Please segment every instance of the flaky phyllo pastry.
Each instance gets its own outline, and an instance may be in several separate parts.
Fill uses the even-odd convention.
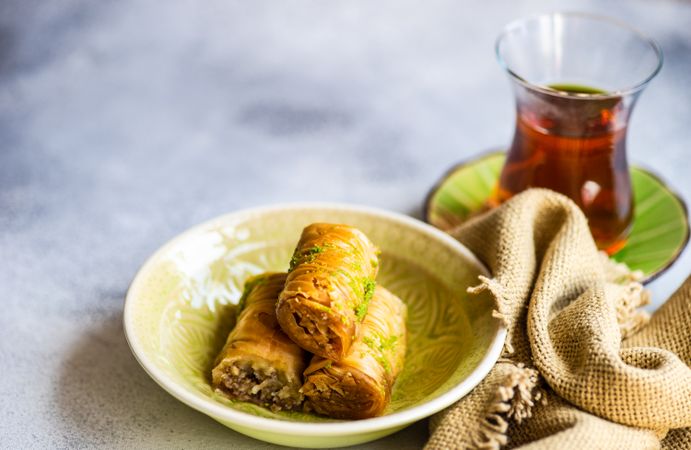
[[[368,312],[368,305],[374,291],[375,279],[378,269],[378,250],[361,231],[346,225],[317,223],[305,227],[294,253],[285,286],[280,296],[276,312],[281,327],[292,340],[310,352],[323,357],[338,361],[347,356],[352,341],[358,334],[358,328]]]
[[[212,382],[216,390],[233,399],[252,402],[275,410],[303,410],[341,419],[361,419],[383,415],[390,402],[394,383],[403,366],[406,349],[406,306],[399,298],[375,283],[379,265],[378,250],[362,232],[348,225],[316,223],[304,228],[291,260],[288,273],[268,273],[248,279],[239,307],[240,313],[235,327],[231,332],[212,372]]]
[[[303,399],[300,389],[302,382],[302,374],[309,356],[305,351],[287,337],[278,324],[275,313],[277,299],[284,286],[286,279],[286,273],[270,273],[254,277],[246,282],[243,296],[240,302],[240,313],[235,327],[229,335],[226,344],[216,360],[216,366],[212,372],[212,384],[215,389],[231,398],[255,403],[270,408],[275,411],[298,409]]]
[[[306,398],[305,408],[331,417],[343,419],[359,419],[377,416],[383,413],[390,400],[392,387],[403,366],[406,347],[406,306],[400,299],[382,287],[377,286],[359,335],[353,342],[347,356],[338,362],[315,356],[304,373],[305,381],[302,391]]]

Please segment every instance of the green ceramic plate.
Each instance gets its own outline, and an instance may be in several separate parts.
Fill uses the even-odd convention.
[[[634,166],[631,170],[635,201],[635,215],[632,230],[626,245],[612,257],[616,260],[625,263],[633,270],[641,270],[645,276],[644,282],[648,282],[666,270],[679,256],[689,240],[689,228],[687,210],[684,202],[663,183],[660,178],[648,171]],[[494,152],[455,166],[440,180],[427,197],[424,208],[424,215],[427,222],[443,230],[448,230],[458,225],[472,215],[482,211],[488,198],[498,179],[505,157],[504,152]]]
[[[373,209],[340,205],[300,204],[242,211],[218,218],[187,231],[164,246],[147,261],[136,276],[127,295],[124,320],[126,334],[133,352],[143,367],[161,386],[183,402],[241,433],[270,442],[301,447],[332,447],[369,441],[394,432],[449,405],[467,393],[486,375],[499,356],[506,332],[491,315],[493,301],[486,295],[468,298],[466,287],[477,284],[478,275],[488,273],[481,263],[464,247],[445,233],[409,217]],[[261,272],[287,270],[292,251],[304,225],[319,221],[351,224],[363,230],[382,250],[382,263],[377,281],[402,298],[409,307],[409,343],[405,366],[394,388],[389,412],[382,417],[356,421],[334,421],[307,414],[291,413],[277,414],[247,403],[229,401],[212,390],[209,379],[213,361],[233,324],[234,313],[245,278]]]

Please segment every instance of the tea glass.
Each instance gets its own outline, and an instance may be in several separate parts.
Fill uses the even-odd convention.
[[[584,211],[597,246],[611,254],[623,247],[632,224],[634,203],[626,152],[627,125],[633,108],[641,92],[660,70],[662,63],[662,52],[656,43],[633,28],[611,19],[582,13],[554,13],[527,18],[509,24],[497,40],[496,51],[499,62],[509,75],[516,101],[516,126],[513,140],[491,202],[495,205],[530,187],[544,187],[565,194]]]

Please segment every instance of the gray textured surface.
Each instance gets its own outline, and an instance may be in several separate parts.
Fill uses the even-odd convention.
[[[219,214],[253,205],[300,200],[347,201],[416,214],[428,188],[452,163],[510,140],[513,114],[509,84],[492,56],[493,39],[506,21],[531,13],[570,7],[566,2],[349,1],[159,2],[13,1],[0,3],[0,287],[0,360],[3,366],[0,388],[0,447],[267,448],[271,447],[237,434],[172,399],[149,379],[130,355],[121,327],[122,298],[137,268],[152,251],[185,228]],[[580,3],[580,8],[618,16],[656,37],[666,53],[665,68],[639,101],[628,140],[631,159],[662,173],[686,199],[691,198],[691,3],[676,1],[607,1]],[[691,257],[688,251],[672,270],[652,284],[656,303],[661,302],[689,272]],[[427,437],[424,422],[369,446],[373,448],[418,448]]]

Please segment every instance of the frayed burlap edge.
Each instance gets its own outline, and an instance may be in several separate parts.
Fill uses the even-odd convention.
[[[485,381],[485,391],[476,392],[476,399],[466,399],[431,418],[430,423],[430,431],[456,423],[459,419],[464,422],[462,428],[453,428],[452,434],[454,443],[450,444],[448,434],[436,435],[426,444],[428,449],[446,449],[450,448],[461,449],[473,448],[497,450],[508,443],[508,429],[512,422],[518,423],[532,416],[533,407],[539,403],[545,403],[546,394],[543,390],[537,370],[515,362],[502,358]],[[464,401],[484,403],[484,412],[475,419],[468,420],[464,411]],[[463,435],[455,434],[459,432]]]
[[[480,284],[472,287],[467,288],[467,292],[472,295],[478,295],[482,292],[487,291],[491,294],[495,307],[492,312],[492,316],[500,321],[503,327],[509,328],[509,319],[505,312],[501,310],[504,303],[502,300],[504,297],[502,285],[497,280],[481,275],[479,277]],[[504,345],[504,353],[513,353],[513,347],[510,336],[507,335],[506,341]]]
[[[545,396],[539,385],[539,373],[535,369],[526,367],[521,363],[516,364],[509,360],[503,359],[498,362],[507,363],[508,373],[501,384],[499,384],[484,418],[480,423],[478,428],[472,436],[472,444],[476,447],[482,449],[498,449],[508,442],[507,432],[511,419],[518,423],[532,416],[532,410],[537,402],[544,402]]]
[[[650,319],[650,315],[640,308],[650,303],[650,294],[640,282],[644,275],[640,270],[632,271],[625,264],[617,262],[609,258],[605,252],[600,252],[601,260],[606,280],[608,284],[608,298],[614,299],[615,303],[616,318],[622,335],[624,339],[638,332]]]
[[[496,387],[493,397],[485,411],[484,416],[475,429],[469,432],[471,445],[477,449],[497,450],[508,444],[507,430],[512,422],[519,424],[524,420],[531,417],[534,406],[539,403],[546,403],[546,397],[539,372],[535,369],[513,361],[507,357],[515,351],[508,335],[504,348],[504,356],[498,360],[497,364],[502,364],[504,371],[508,371]],[[611,260],[606,253],[601,252],[603,270],[610,289],[615,290],[609,298],[614,298],[617,318],[623,338],[632,335],[645,325],[650,318],[648,313],[639,309],[650,302],[649,292],[645,290],[640,282],[643,276],[641,271],[632,271],[624,264]],[[491,315],[501,321],[503,327],[509,327],[509,319],[502,309],[504,294],[504,287],[495,279],[479,275],[480,284],[466,289],[470,294],[477,295],[486,290],[492,295],[495,307]],[[430,427],[434,429],[440,420],[435,420]]]
[[[471,442],[475,448],[495,450],[508,443],[507,430],[512,419],[517,423],[532,416],[532,409],[537,402],[543,402],[546,398],[540,384],[540,374],[535,368],[526,367],[524,363],[517,363],[506,357],[501,357],[497,363],[504,365],[504,370],[508,370],[503,379],[497,386],[492,399],[477,429],[471,433]],[[492,296],[495,306],[491,316],[500,320],[503,326],[508,328],[510,324],[507,316],[502,310],[504,294],[503,286],[497,280],[480,275],[479,277],[480,284],[467,288],[468,294],[477,295],[484,291],[488,291]],[[504,355],[511,355],[514,351],[510,335],[508,335],[504,346]]]

